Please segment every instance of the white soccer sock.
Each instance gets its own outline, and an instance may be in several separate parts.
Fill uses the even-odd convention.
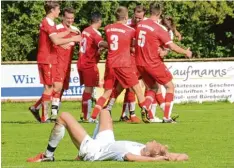
[[[122,116],[123,117],[127,116],[128,118],[129,112],[129,103],[125,103],[124,106],[125,104],[125,108],[123,113]]]
[[[115,98],[111,98],[108,105],[107,105],[106,109],[110,111],[111,111],[116,99]]]
[[[95,128],[93,134],[92,138],[95,139],[99,131],[99,123],[97,123]]]
[[[157,104],[152,104],[151,107],[151,111],[154,118],[156,115],[156,110]]]
[[[164,112],[165,108],[165,103],[161,103],[163,104],[160,104],[160,107]]]
[[[52,114],[55,115],[59,114],[58,113],[59,106],[60,100],[59,98],[54,98],[53,96],[52,101],[52,107],[51,111],[52,109]]]
[[[87,118],[88,120],[91,116],[92,110],[92,100],[90,99],[88,100],[87,101]]]
[[[52,157],[54,154],[54,152],[59,143],[62,139],[64,137],[65,131],[65,127],[63,125],[56,123],[54,127],[51,132],[48,145],[47,148],[47,150],[45,152],[45,156],[48,157]]]
[[[135,104],[137,103],[133,102],[128,103],[129,105],[128,104],[130,115],[132,116],[136,116],[135,113]]]
[[[170,105],[169,114],[169,118],[171,118],[172,111],[174,103],[173,100]]]

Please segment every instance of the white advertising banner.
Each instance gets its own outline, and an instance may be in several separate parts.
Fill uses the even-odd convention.
[[[173,81],[175,85],[175,103],[188,102],[218,101],[225,100],[232,102],[234,102],[234,62],[232,61],[226,62],[172,62],[166,63],[167,67],[174,77]],[[41,95],[44,87],[40,84],[38,72],[37,65],[1,65],[1,96],[2,100],[32,99],[39,98]],[[70,82],[70,86],[68,90],[64,92],[64,98],[77,98],[81,98],[83,91],[83,86],[80,86],[78,72],[77,74],[76,64],[72,64],[72,68]],[[105,63],[99,64],[100,73],[104,73]],[[95,96],[99,97],[102,92],[97,91],[98,95]],[[99,75],[103,77],[103,74]],[[163,90],[164,94],[165,92],[164,88]]]

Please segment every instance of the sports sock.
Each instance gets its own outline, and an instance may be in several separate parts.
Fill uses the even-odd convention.
[[[42,94],[42,112],[41,121],[44,122],[49,118],[48,115],[49,108],[49,104],[51,101],[51,95]]]
[[[169,119],[170,119],[171,114],[173,106],[174,102],[173,104],[174,94],[172,93],[166,93],[165,100],[165,105],[164,118]]]
[[[53,91],[52,94],[52,101],[51,112],[53,115],[57,115],[59,110],[59,106],[61,94],[61,92],[57,92]]]
[[[165,99],[163,97],[162,93],[157,93],[159,94],[156,94],[155,98],[160,107],[164,112],[165,109]]]
[[[91,94],[92,93],[83,92],[82,99],[82,113],[84,114],[84,118],[86,121],[89,117],[88,116],[88,112],[90,112],[90,113],[92,112],[87,110],[90,110],[90,105],[92,105]],[[89,115],[90,117],[90,114]]]
[[[36,109],[39,110],[41,108],[42,98],[42,97],[32,106]]]
[[[59,143],[62,139],[64,137],[65,131],[65,127],[63,125],[56,123],[52,131],[51,132],[47,148],[45,152],[45,156],[48,157],[52,157],[54,154],[54,152]]]
[[[98,100],[94,108],[93,112],[91,116],[92,119],[96,119],[97,117],[97,116],[102,109],[106,101],[106,99],[105,98],[101,96]]]

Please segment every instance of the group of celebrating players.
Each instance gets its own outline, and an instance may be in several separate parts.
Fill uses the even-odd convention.
[[[77,64],[77,68],[80,79],[80,85],[84,85],[85,87],[82,97],[82,110],[81,117],[82,121],[97,122],[97,117],[100,111],[104,108],[111,112],[112,107],[116,99],[121,92],[126,89],[122,113],[120,120],[139,124],[140,120],[135,114],[135,96],[136,94],[141,111],[142,121],[146,123],[157,122],[173,123],[176,120],[171,115],[173,105],[174,87],[171,74],[163,62],[163,57],[171,50],[183,54],[187,57],[191,57],[192,53],[189,49],[185,50],[176,45],[173,41],[174,34],[181,41],[181,35],[176,29],[175,25],[171,17],[162,17],[162,6],[157,3],[152,3],[149,11],[150,15],[149,19],[145,17],[146,11],[145,7],[138,5],[134,10],[134,15],[132,19],[128,19],[128,9],[125,7],[119,7],[115,12],[116,22],[108,25],[105,28],[106,41],[104,41],[101,34],[98,30],[102,25],[102,15],[98,12],[91,13],[91,25],[83,30],[82,33],[73,25],[75,14],[74,9],[66,7],[63,11],[63,19],[61,24],[56,25],[54,19],[59,17],[60,10],[58,2],[47,2],[45,5],[46,16],[42,21],[40,25],[39,45],[37,58],[40,77],[40,81],[44,86],[44,91],[40,99],[32,106],[29,109],[39,122],[56,121],[63,91],[68,89],[73,51],[76,43],[80,45],[79,58]],[[101,52],[106,49],[108,50],[105,69],[104,82],[103,86],[105,90],[102,96],[98,99],[92,113],[92,94],[94,87],[99,87],[99,73],[97,65],[99,61]],[[158,104],[164,112],[163,121],[156,116],[156,104]],[[146,87],[144,94],[138,79],[142,79]],[[165,87],[166,93],[164,98],[161,91],[161,85]],[[52,99],[51,114],[49,119],[49,105]],[[42,116],[40,117],[39,113],[40,107],[42,110]],[[106,106],[104,106],[108,99],[109,100]]]
[[[47,148],[45,152],[39,154],[34,157],[27,159],[28,162],[35,162],[54,161],[54,153],[59,143],[63,139],[66,128],[73,142],[79,152],[77,160],[92,161],[112,160],[119,161],[139,161],[143,162],[156,161],[184,161],[188,159],[187,154],[170,153],[166,146],[155,141],[151,141],[145,144],[129,141],[116,141],[113,132],[113,125],[110,113],[112,107],[116,99],[123,89],[126,89],[125,100],[121,120],[133,122],[140,122],[134,113],[135,107],[135,93],[141,110],[141,115],[143,122],[148,123],[156,121],[155,115],[152,108],[156,101],[164,111],[163,122],[170,123],[174,122],[171,116],[171,112],[173,104],[174,90],[171,74],[163,62],[163,57],[168,53],[168,49],[183,54],[187,57],[192,57],[190,49],[184,50],[172,42],[173,33],[179,38],[182,38],[176,29],[171,18],[161,18],[162,10],[161,6],[153,1],[150,5],[149,18],[144,17],[146,11],[143,6],[137,6],[134,10],[134,15],[133,19],[128,20],[128,8],[119,6],[115,13],[116,18],[116,22],[108,25],[105,28],[106,41],[103,40],[101,34],[98,30],[101,26],[102,21],[101,14],[97,12],[93,13],[91,17],[91,25],[81,32],[71,24],[74,22],[74,10],[70,8],[65,8],[63,15],[63,22],[56,26],[53,20],[59,16],[60,11],[59,4],[54,1],[44,3],[47,15],[43,20],[40,26],[39,48],[38,55],[38,64],[41,82],[45,88],[41,98],[36,104],[30,107],[30,110],[37,120],[41,122],[46,122],[49,120],[48,113],[48,107],[52,98],[52,112],[50,120],[55,120],[55,125],[51,132]],[[63,111],[59,117],[57,116],[63,90],[68,88],[71,59],[73,52],[73,48],[76,42],[79,42],[80,50],[78,64],[78,71],[80,78],[80,83],[85,85],[85,89],[82,97],[82,116],[83,120],[97,123],[92,139],[71,114]],[[93,88],[99,85],[99,75],[97,65],[101,53],[104,49],[108,49],[104,80],[104,94],[98,99],[91,116],[91,101]],[[139,83],[139,78],[145,82],[146,89],[145,95]],[[164,99],[159,89],[162,84],[166,89],[166,94]],[[40,105],[42,108],[42,118],[39,113]],[[130,112],[130,119],[126,112],[126,107]],[[99,122],[96,122],[96,118],[99,113]],[[104,105],[109,98],[109,101],[105,108]]]

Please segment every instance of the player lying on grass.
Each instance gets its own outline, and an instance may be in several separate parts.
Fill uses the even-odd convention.
[[[112,120],[108,110],[102,110],[100,113],[100,121],[95,128],[93,138],[90,137],[85,130],[76,120],[70,113],[64,112],[58,118],[52,131],[50,136],[48,145],[45,153],[41,153],[36,156],[32,158],[27,159],[28,162],[35,162],[54,161],[54,153],[57,146],[64,136],[66,128],[74,144],[79,151],[78,158],[85,161],[102,161],[106,160],[119,161],[136,161],[140,162],[161,161],[183,161],[188,160],[188,156],[186,154],[170,153],[168,152],[167,147],[155,141],[151,141],[145,144],[145,145],[137,142],[127,141],[115,141],[115,137],[114,137]]]

